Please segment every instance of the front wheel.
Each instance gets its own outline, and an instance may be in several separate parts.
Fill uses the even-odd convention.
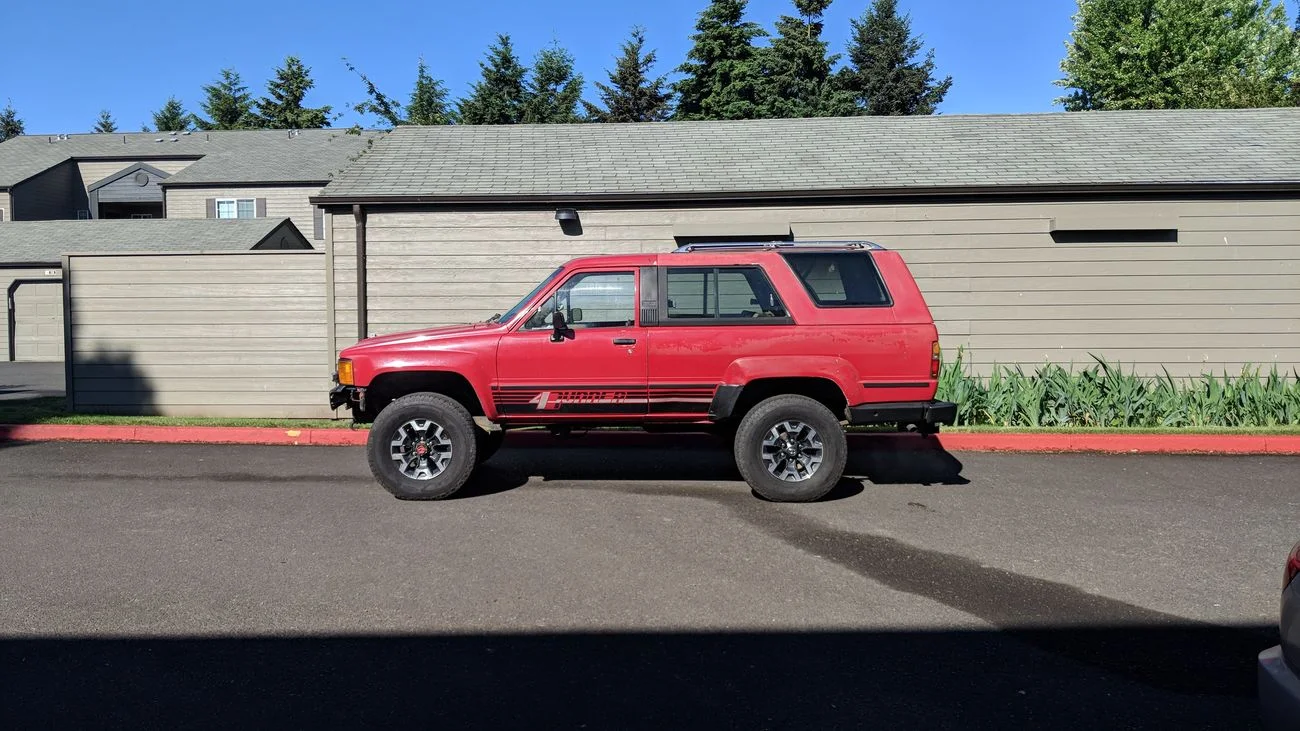
[[[847,458],[847,440],[839,421],[825,405],[804,396],[784,395],[765,399],[747,413],[741,421],[736,433],[734,451],[737,467],[750,487],[763,498],[778,502],[810,502],[825,496],[842,478]]]
[[[388,404],[373,422],[367,441],[368,461],[373,475],[385,489],[400,499],[417,500],[434,500],[450,497],[467,482],[478,462],[476,428],[468,411],[458,402],[441,394],[417,393],[402,397]]]

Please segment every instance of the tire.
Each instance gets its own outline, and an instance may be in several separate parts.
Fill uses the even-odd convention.
[[[476,428],[477,450],[477,463],[480,464],[486,463],[502,446],[505,438],[505,434],[504,430],[500,430],[488,432],[480,428]]]
[[[377,481],[397,498],[407,500],[435,500],[450,497],[469,480],[477,464],[477,429],[468,411],[456,401],[444,395],[432,393],[415,393],[400,398],[387,405],[379,414],[371,428],[367,442],[367,452],[370,469]],[[395,449],[404,451],[411,458],[405,463],[399,463],[392,454]],[[393,444],[404,436],[405,446]]]
[[[826,406],[810,398],[797,395],[783,395],[767,399],[759,403],[744,416],[736,433],[734,453],[737,466],[744,479],[759,496],[774,502],[811,502],[824,497],[842,478],[847,458],[847,440],[839,421]],[[788,442],[792,451],[786,451],[782,448]]]

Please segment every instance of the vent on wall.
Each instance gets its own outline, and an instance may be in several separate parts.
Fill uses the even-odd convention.
[[[673,237],[678,245],[714,243],[735,243],[771,241],[793,241],[790,223],[786,222],[774,222],[752,221],[751,222],[712,224],[677,224],[673,226]]]
[[[1154,243],[1178,243],[1178,222],[1176,217],[1155,215],[1142,217],[1116,216],[1098,216],[1089,218],[1053,219],[1050,226],[1050,234],[1054,242],[1060,244],[1131,244]]]

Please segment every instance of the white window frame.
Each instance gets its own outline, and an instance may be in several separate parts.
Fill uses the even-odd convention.
[[[252,208],[252,214],[249,218],[257,218],[256,202],[256,198],[217,198],[214,204],[214,213],[215,217],[221,219],[220,213],[222,203],[230,203],[233,207],[236,214],[233,219],[238,219],[239,204],[242,202],[248,202]],[[230,218],[226,218],[222,220],[233,220]]]

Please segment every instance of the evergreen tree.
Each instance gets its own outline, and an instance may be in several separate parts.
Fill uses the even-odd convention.
[[[852,98],[832,82],[832,68],[839,57],[827,54],[828,44],[820,37],[823,29],[822,16],[832,0],[793,0],[800,17],[781,16],[776,23],[776,35],[769,48],[761,50],[762,81],[759,87],[760,117],[785,118],[849,115],[854,111]]]
[[[408,116],[407,123],[417,125],[440,125],[454,123],[454,116],[448,102],[448,92],[443,82],[431,76],[425,60],[422,56],[418,62],[416,82],[407,107]]]
[[[609,73],[609,84],[595,82],[604,108],[588,102],[583,102],[589,120],[599,122],[643,122],[662,121],[668,118],[671,108],[671,94],[666,88],[665,76],[651,77],[651,71],[656,62],[656,54],[653,50],[643,53],[645,38],[644,29],[636,26],[622,46],[622,53],[616,60],[615,69]]]
[[[235,130],[256,128],[259,124],[253,113],[253,100],[239,73],[232,69],[223,69],[217,82],[202,87],[206,99],[201,105],[209,119],[195,118],[199,128],[205,130]]]
[[[154,129],[159,132],[176,132],[188,130],[191,125],[192,116],[184,108],[182,102],[173,96],[170,96],[162,108],[152,113]]]
[[[106,109],[101,111],[97,121],[93,129],[94,133],[115,133],[117,130],[117,125],[109,110]]]
[[[260,126],[271,129],[313,129],[329,127],[332,107],[328,105],[317,108],[304,107],[303,103],[307,93],[315,84],[310,75],[310,71],[297,56],[288,56],[282,66],[276,70],[275,76],[267,85],[268,94],[256,102],[258,122]]]
[[[499,34],[495,44],[489,48],[487,60],[480,63],[482,74],[481,80],[473,85],[470,97],[461,100],[458,105],[460,121],[464,124],[512,124],[522,121],[525,96],[525,81],[526,71],[515,54],[510,36],[506,34]]]
[[[715,119],[747,119],[759,117],[760,111],[756,103],[761,72],[753,39],[767,35],[758,25],[743,19],[747,0],[711,0],[710,4],[699,16],[686,62],[676,69],[686,76],[672,86],[678,97],[674,118],[682,120]]]
[[[1282,5],[1268,0],[1080,0],[1074,31],[1061,67],[1066,77],[1056,83],[1071,91],[1058,101],[1068,110],[1268,107],[1292,104],[1293,85],[1300,72],[1300,48]]]
[[[577,109],[583,87],[583,76],[574,72],[574,57],[567,51],[556,44],[544,49],[537,55],[530,78],[526,79],[522,121],[526,123],[539,123],[544,124],[581,122]]]
[[[10,100],[0,112],[0,143],[8,139],[25,134],[25,127],[23,121],[17,116]]]
[[[401,113],[402,104],[381,92],[373,81],[365,74],[353,66],[345,57],[344,63],[348,70],[358,75],[366,87],[368,99],[353,105],[353,109],[360,114],[373,114],[386,122],[392,127],[408,124]]]
[[[854,98],[858,114],[892,116],[933,114],[953,84],[951,76],[938,80],[934,75],[934,50],[926,51],[923,62],[917,59],[923,48],[922,38],[912,35],[910,16],[897,14],[897,0],[874,0],[861,19],[851,20],[852,32],[848,47],[849,65],[839,73],[840,87]]]

